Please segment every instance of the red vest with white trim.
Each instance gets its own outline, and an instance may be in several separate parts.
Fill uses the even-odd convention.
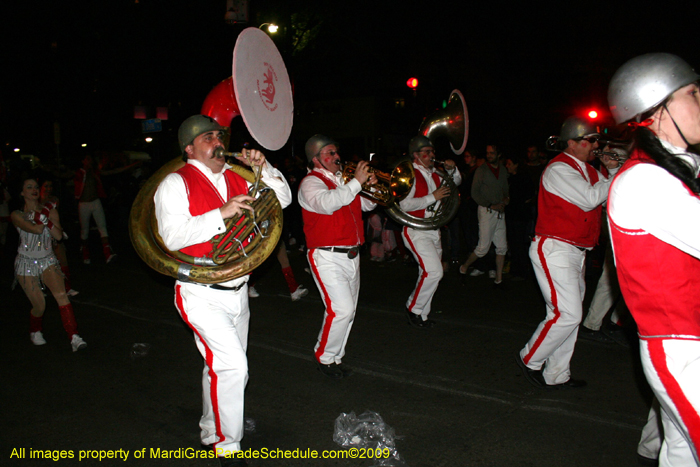
[[[183,178],[186,187],[189,204],[189,211],[192,216],[198,216],[221,207],[226,202],[221,197],[217,189],[211,182],[198,168],[191,164],[187,164],[176,172]],[[227,189],[227,200],[235,196],[248,193],[248,189],[246,181],[241,177],[230,170],[225,170],[224,173]],[[185,247],[180,250],[181,252],[194,257],[199,257],[210,256],[213,248],[211,242],[205,242]]]
[[[587,212],[558,196],[546,191],[541,178],[538,199],[538,217],[536,227],[536,234],[543,237],[548,237],[563,241],[578,247],[591,248],[597,244],[600,232],[602,209],[601,205],[592,210]],[[579,172],[584,179],[586,178],[579,164],[570,157],[562,153],[551,161],[550,165],[559,162],[565,163]],[[591,186],[598,182],[598,173],[591,165],[585,164]]]
[[[330,246],[353,246],[364,243],[364,231],[360,197],[356,196],[350,204],[342,207],[330,215],[321,214],[302,209],[302,214],[307,245],[308,249]],[[338,187],[317,171],[312,171],[307,176],[314,176],[322,180],[331,191]]]
[[[74,178],[74,189],[75,199],[79,200],[83,192],[87,175],[87,171],[83,168],[79,168],[76,172]],[[106,194],[102,184],[100,175],[99,170],[93,170],[93,175],[96,180],[96,186],[97,190],[98,198],[106,198]]]
[[[416,187],[414,195],[415,198],[420,198],[428,195],[428,185],[424,175],[419,169],[414,170],[415,175],[415,183],[414,181]],[[416,217],[425,218],[425,209],[415,210],[407,213]],[[432,178],[436,186],[439,187],[441,183],[441,178],[437,173],[433,172],[432,174]]]
[[[626,303],[636,322],[640,336],[645,337],[693,336],[700,339],[700,296],[698,284],[700,276],[700,260],[640,229],[636,230],[625,229],[619,226],[608,216],[620,287]],[[647,155],[640,151],[634,151],[617,175],[618,176],[636,165],[643,163],[654,163]],[[607,202],[614,207],[615,200],[614,196]],[[689,188],[690,195],[697,197]]]

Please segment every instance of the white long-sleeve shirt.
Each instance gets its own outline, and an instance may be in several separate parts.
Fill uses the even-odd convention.
[[[700,198],[690,193],[683,183],[664,169],[654,164],[639,164],[623,172],[615,182],[612,187],[608,212],[614,223],[623,228],[635,230],[640,229],[696,258],[700,258]],[[700,157],[673,146],[662,140],[662,144],[672,153],[689,163],[697,177],[700,172]]]
[[[158,221],[158,231],[166,247],[171,250],[179,250],[185,247],[208,241],[214,236],[225,232],[226,228],[220,210],[217,208],[198,216],[191,216],[189,209],[189,202],[186,188],[183,178],[178,174],[174,172],[165,177],[159,186],[154,196],[155,214]],[[293,201],[291,191],[284,176],[276,169],[265,162],[262,170],[261,179],[266,185],[274,190],[283,209]],[[189,159],[187,163],[192,164],[206,176],[216,188],[223,199],[227,201],[227,190],[223,172],[231,167],[226,163],[222,172],[214,174],[206,165],[197,160]]]
[[[347,183],[344,182],[339,172],[334,174],[324,168],[315,168],[314,171],[318,171],[327,179],[335,183],[338,188],[330,190],[324,182],[317,177],[313,176],[304,178],[300,185],[298,196],[299,203],[302,208],[318,214],[330,215],[344,206],[349,205],[362,190],[361,184],[354,178]],[[362,211],[372,211],[377,205],[367,198],[361,197],[361,204]]]
[[[580,166],[585,178],[581,178],[581,173],[565,163],[557,162],[550,164],[545,170],[542,177],[542,183],[545,190],[575,205],[584,211],[591,211],[607,200],[609,185],[618,168],[610,169],[610,177],[606,178],[598,171],[598,177],[599,181],[593,185],[591,185],[585,163],[567,153],[563,153]]]
[[[432,175],[436,169],[429,169],[422,165],[414,162],[413,165],[414,171],[420,171],[427,183],[428,189],[428,193],[426,196],[415,198],[416,183],[414,183],[409,193],[399,204],[401,208],[404,212],[411,212],[424,209],[436,202],[433,192],[438,188],[433,179]],[[462,181],[461,173],[456,168],[448,172],[453,178],[454,184],[458,186]],[[434,211],[424,213],[426,217],[433,217]]]

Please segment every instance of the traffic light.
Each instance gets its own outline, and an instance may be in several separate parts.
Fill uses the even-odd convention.
[[[418,85],[418,79],[413,77],[411,79],[410,77],[406,83],[408,87],[415,91],[417,89]]]
[[[594,109],[590,109],[587,113],[588,119],[589,117],[592,121],[593,120],[597,119],[599,115],[598,111]]]

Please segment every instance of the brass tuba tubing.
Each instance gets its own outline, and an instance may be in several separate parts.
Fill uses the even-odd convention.
[[[228,159],[235,158],[239,158],[243,157],[243,154],[239,152],[228,152],[223,149],[225,148],[220,147],[215,150],[213,155],[218,158],[222,157],[228,160]]]

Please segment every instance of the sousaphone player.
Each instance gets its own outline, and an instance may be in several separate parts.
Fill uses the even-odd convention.
[[[292,199],[290,188],[281,173],[270,165],[260,151],[243,149],[238,158],[244,164],[255,168],[260,177],[253,182],[231,169],[224,159],[224,141],[227,128],[209,115],[194,115],[184,121],[177,134],[185,165],[164,177],[154,195],[155,215],[164,247],[173,252],[178,251],[196,260],[192,268],[179,272],[175,286],[175,305],[184,322],[192,329],[197,347],[205,361],[202,377],[203,397],[203,414],[200,420],[202,445],[212,446],[223,467],[246,466],[245,460],[239,456],[244,429],[244,393],[248,377],[248,368],[246,352],[249,322],[248,270],[227,279],[206,281],[199,276],[198,265],[217,258],[220,239],[234,239],[235,250],[243,250],[243,256],[251,257],[244,249],[256,243],[278,240],[264,233],[266,226],[277,221],[263,219],[265,210],[261,206],[256,213],[250,204],[258,192],[259,183],[273,190],[282,208],[288,206]],[[241,112],[251,133],[259,143],[269,149],[277,149],[286,141],[288,134],[281,134],[280,145],[267,143],[257,133],[273,132],[280,126],[266,127],[266,109],[290,109],[283,102],[278,107],[261,102],[254,93],[247,95],[249,89],[234,88]],[[240,53],[240,49],[264,49],[276,56],[276,49],[267,36],[253,27],[241,32],[234,53],[234,76],[244,81],[248,76],[236,74],[237,59],[259,55]],[[264,75],[271,60],[258,58],[265,66],[244,62],[249,73]],[[288,80],[279,86],[276,98],[285,94],[291,96]],[[240,234],[236,227],[245,227],[251,218],[256,227],[250,233]],[[278,67],[277,76],[287,71]]]

